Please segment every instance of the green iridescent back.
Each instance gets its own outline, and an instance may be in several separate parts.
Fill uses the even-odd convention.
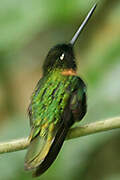
[[[39,82],[39,83],[32,96],[31,105],[32,114],[31,117],[32,125],[35,126],[39,127],[46,123],[54,123],[54,125],[58,123],[61,119],[63,113],[69,101],[71,94],[77,87],[79,77],[75,76],[63,76],[60,71],[57,71],[57,70],[50,73],[42,79],[41,80],[42,83]]]

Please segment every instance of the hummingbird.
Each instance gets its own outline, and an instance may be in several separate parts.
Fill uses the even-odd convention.
[[[50,50],[47,55],[43,65],[43,76],[38,82],[34,91],[31,97],[31,101],[28,109],[28,113],[30,121],[31,133],[30,131],[29,141],[30,143],[28,147],[27,153],[25,157],[25,170],[33,170],[33,176],[35,177],[39,176],[45,172],[49,168],[56,158],[61,148],[69,130],[72,125],[76,122],[81,120],[85,115],[87,110],[86,95],[86,86],[83,80],[76,74],[77,67],[73,48],[76,41],[79,35],[85,26],[92,15],[96,7],[96,3],[91,9],[81,25],[69,43],[58,44],[51,49]]]

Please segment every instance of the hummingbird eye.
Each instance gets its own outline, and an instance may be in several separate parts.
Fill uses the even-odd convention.
[[[60,60],[63,60],[65,55],[63,52],[61,56],[60,55]]]

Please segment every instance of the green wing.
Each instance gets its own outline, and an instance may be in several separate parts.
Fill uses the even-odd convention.
[[[74,121],[78,121],[82,120],[82,119],[86,113],[87,109],[86,100],[86,86],[84,82],[83,82],[81,78],[78,77],[78,82],[77,86],[74,91],[71,98],[70,104],[70,108],[72,112],[74,120]]]

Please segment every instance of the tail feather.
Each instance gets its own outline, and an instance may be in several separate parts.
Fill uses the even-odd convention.
[[[56,158],[61,148],[66,136],[69,129],[69,127],[62,122],[61,123],[57,129],[52,123],[50,126],[48,130],[43,136],[41,133],[42,132],[32,139],[31,140],[25,159],[25,165],[24,163],[25,169],[26,170],[34,170],[33,175],[35,177],[40,175],[46,171],[50,166]]]
[[[44,148],[46,143],[45,139],[41,137],[39,135],[36,137],[31,141],[29,146],[28,149],[25,159],[25,165],[24,163],[25,170],[30,170],[36,168],[38,166],[37,162],[36,162],[38,158],[37,158],[39,154],[43,151],[43,147]]]
[[[67,126],[66,128],[63,122],[62,124],[58,131],[52,144],[47,155],[40,165],[38,166],[33,174],[33,177],[35,177],[39,176],[47,170],[56,158],[61,148],[67,134],[69,128]]]

